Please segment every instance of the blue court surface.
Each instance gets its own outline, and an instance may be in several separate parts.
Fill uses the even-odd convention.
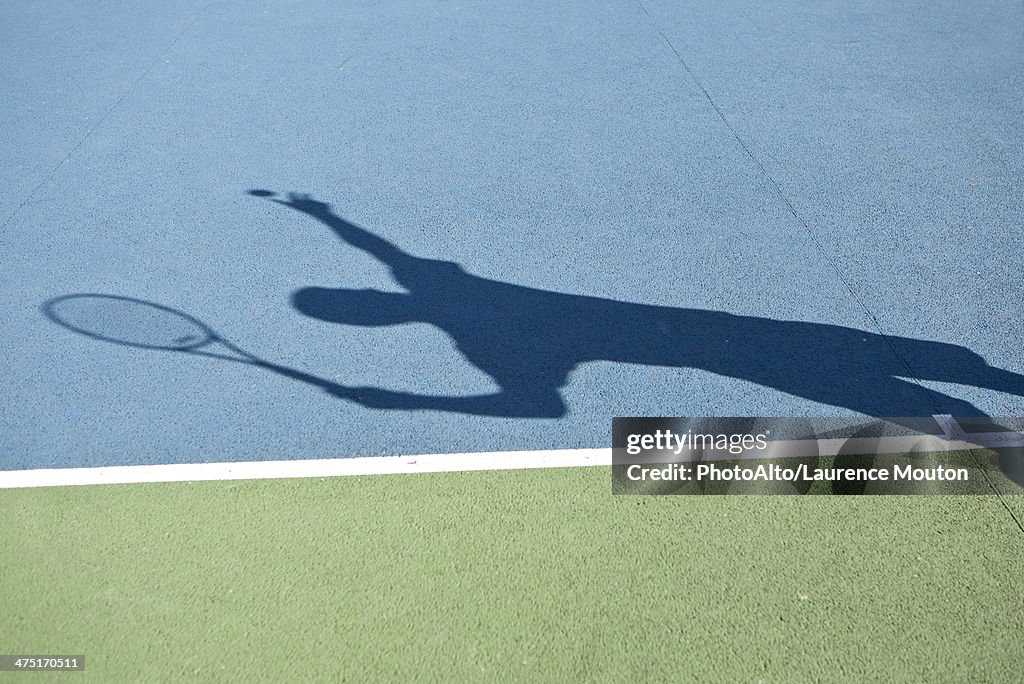
[[[1024,6],[1019,2],[610,1],[168,2],[164,3],[37,1],[0,4],[2,283],[0,469],[607,447],[612,416],[1023,414],[1024,245]]]

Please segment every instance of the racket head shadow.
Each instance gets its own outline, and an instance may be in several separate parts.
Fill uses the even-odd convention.
[[[60,296],[47,301],[40,309],[53,322],[76,333],[95,339],[131,347],[175,351],[192,351],[218,339],[214,331],[198,319],[172,308],[143,300],[123,296],[91,293],[81,293]]]

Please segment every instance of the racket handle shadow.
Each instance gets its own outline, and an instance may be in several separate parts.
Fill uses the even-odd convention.
[[[348,386],[308,373],[285,366],[262,360],[255,360],[250,363],[282,376],[318,387],[332,395],[342,398],[356,400],[358,392],[356,388]]]

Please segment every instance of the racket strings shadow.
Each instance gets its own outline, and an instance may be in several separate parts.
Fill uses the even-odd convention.
[[[58,325],[90,338],[129,347],[175,352],[258,367],[287,377],[314,385],[337,395],[345,394],[346,387],[320,377],[262,359],[244,350],[220,335],[204,322],[184,312],[160,304],[123,296],[93,293],[77,293],[54,298],[44,303],[41,308],[45,316]]]

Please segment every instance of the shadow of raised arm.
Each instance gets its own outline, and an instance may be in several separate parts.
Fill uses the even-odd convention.
[[[334,213],[330,204],[316,200],[305,194],[289,193],[286,200],[276,197],[274,193],[264,190],[252,190],[248,193],[254,196],[267,198],[276,203],[296,210],[309,215],[327,226],[344,242],[371,255],[383,263],[395,268],[413,257],[388,241],[346,220]]]

